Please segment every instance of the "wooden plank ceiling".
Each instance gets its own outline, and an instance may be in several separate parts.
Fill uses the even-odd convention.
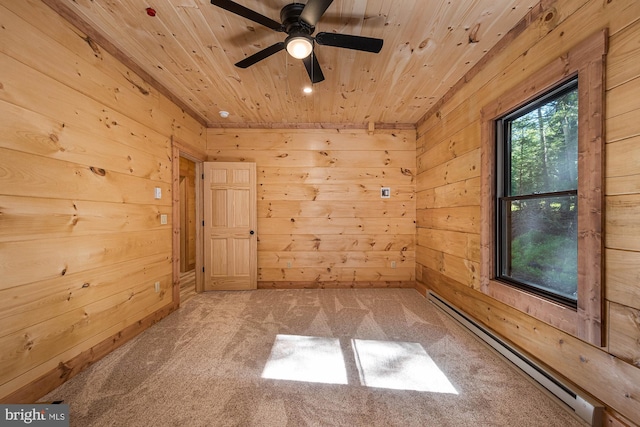
[[[274,31],[214,6],[205,0],[43,0],[154,84],[157,89],[168,95],[188,112],[210,127],[250,126],[255,127],[300,126],[306,124],[367,125],[371,123],[391,125],[415,125],[436,101],[537,4],[539,0],[335,0],[316,27],[316,33],[323,31],[382,38],[385,44],[379,54],[316,45],[315,52],[327,79],[314,85],[312,94],[304,94],[302,89],[310,84],[304,65],[284,52],[280,52],[246,69],[237,68],[233,64],[285,38],[286,34]],[[279,22],[280,10],[288,0],[236,0],[241,4]],[[156,14],[153,18],[145,12],[147,7],[155,8]],[[225,119],[218,114],[223,109],[231,115]]]

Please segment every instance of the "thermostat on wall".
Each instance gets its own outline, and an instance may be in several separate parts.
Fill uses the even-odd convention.
[[[388,187],[382,187],[381,190],[380,197],[383,198],[390,198],[390,188]]]

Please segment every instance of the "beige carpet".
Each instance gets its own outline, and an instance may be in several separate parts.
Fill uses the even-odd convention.
[[[187,301],[181,309],[46,396],[45,400],[62,400],[70,405],[72,426],[472,426],[582,426],[563,409],[415,291],[407,289],[329,290],[268,290],[200,294]]]

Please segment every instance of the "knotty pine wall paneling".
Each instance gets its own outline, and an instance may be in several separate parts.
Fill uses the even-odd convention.
[[[519,33],[507,34],[504,44],[489,53],[481,67],[477,67],[431,110],[418,125],[417,155],[417,278],[421,291],[434,290],[604,403],[611,414],[620,414],[629,421],[640,423],[640,256],[640,43],[640,2],[633,0],[602,1],[598,0],[569,0],[542,3],[545,9],[536,11],[529,23],[523,22]],[[480,108],[575,45],[588,35],[602,28],[609,28],[609,51],[606,64],[605,128],[606,132],[605,290],[606,302],[606,346],[598,349],[490,298],[479,291],[480,234]]]
[[[204,150],[206,134],[204,128],[41,2],[0,0],[0,218],[0,402],[33,401],[127,339],[168,313],[172,307],[171,258],[171,136],[176,136]],[[159,187],[164,195],[159,201],[154,198],[154,188]],[[168,215],[168,224],[160,225],[160,215]],[[154,282],[160,282],[160,292],[155,293]]]
[[[208,129],[207,134],[207,153],[210,161],[249,161],[257,163],[258,225],[258,287],[368,287],[413,286],[415,282],[415,199],[416,172],[415,163],[415,130],[375,130],[372,134],[363,129]],[[380,197],[380,187],[391,187],[391,197],[385,200]]]

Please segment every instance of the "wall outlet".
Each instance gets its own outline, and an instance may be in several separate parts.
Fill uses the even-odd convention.
[[[391,268],[394,269],[396,268],[396,261],[391,261]]]
[[[388,187],[383,187],[381,188],[380,197],[383,198],[390,198],[390,188]]]
[[[160,282],[158,281],[156,282],[155,283],[155,292],[158,293],[160,292]]]
[[[168,219],[167,214],[161,214],[160,217],[160,221],[161,225],[166,225]]]
[[[292,265],[291,261],[287,261],[287,268],[291,268],[292,266]]]

